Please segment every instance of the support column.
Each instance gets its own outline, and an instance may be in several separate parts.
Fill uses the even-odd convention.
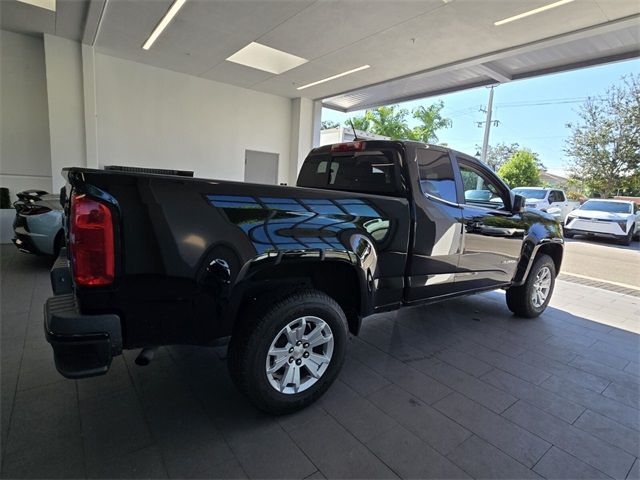
[[[320,146],[321,129],[322,109],[322,101],[313,101],[313,111],[312,130],[313,138],[312,147],[315,148]]]
[[[321,111],[321,102],[315,102],[309,99],[303,98],[296,98],[291,101],[292,107],[292,115],[290,155],[290,164],[288,180],[288,185],[295,185],[299,171],[305,158],[311,149],[319,145],[320,139]]]
[[[86,154],[86,166],[89,168],[99,168],[97,141],[98,135],[97,101],[96,94],[95,61],[95,52],[93,46],[82,44],[82,63],[84,103],[84,117]]]
[[[84,97],[81,47],[79,43],[56,36],[45,34],[44,39],[48,105],[53,192],[57,191],[66,183],[60,173],[63,167],[72,166],[86,166],[86,153],[84,115]]]

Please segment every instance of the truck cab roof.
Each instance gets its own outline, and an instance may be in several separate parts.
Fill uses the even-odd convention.
[[[355,148],[351,147],[354,151],[363,150],[361,151],[379,148],[395,148],[408,146],[432,149],[442,151],[450,151],[467,157],[468,155],[443,146],[431,144],[410,140],[353,140],[355,141],[323,145],[324,146],[317,147],[311,150],[310,155],[316,153],[324,153],[334,151],[340,151],[343,147],[346,152],[350,145],[360,144],[362,145]]]

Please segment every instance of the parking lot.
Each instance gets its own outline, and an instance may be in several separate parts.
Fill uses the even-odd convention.
[[[2,478],[397,478],[639,478],[639,341],[640,297],[630,288],[619,294],[611,282],[598,288],[559,279],[551,306],[539,319],[524,320],[513,317],[504,304],[504,294],[496,292],[375,316],[367,320],[360,337],[350,340],[347,361],[338,381],[317,404],[291,416],[274,418],[256,411],[233,386],[226,371],[223,349],[176,347],[162,349],[149,367],[134,365],[135,351],[116,358],[107,376],[77,381],[65,380],[55,371],[50,347],[45,343],[42,326],[42,304],[50,292],[47,259],[17,253],[12,246],[2,245]],[[638,265],[638,250],[596,244],[589,245],[610,259],[624,251],[622,263]],[[567,254],[567,268],[572,268],[572,253]]]
[[[640,242],[634,240],[630,246],[622,246],[614,240],[605,238],[591,238],[579,237],[574,239],[566,239],[566,247],[563,262],[562,272],[588,279],[593,279],[620,285],[625,285],[640,289]]]

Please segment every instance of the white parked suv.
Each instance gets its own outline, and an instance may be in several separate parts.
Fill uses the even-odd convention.
[[[526,202],[525,206],[531,208],[535,208],[553,215],[559,222],[563,223],[566,217],[570,212],[579,207],[579,202],[568,201],[564,191],[560,189],[556,189],[539,187],[519,187],[512,190],[514,193],[526,197]]]
[[[634,237],[640,233],[640,211],[637,205],[631,201],[620,200],[590,199],[567,216],[564,227],[564,237],[571,238],[577,234],[606,236],[615,238],[625,245],[629,245]]]

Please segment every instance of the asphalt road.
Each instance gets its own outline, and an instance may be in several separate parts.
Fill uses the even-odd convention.
[[[640,288],[640,243],[636,240],[628,247],[617,244],[614,240],[602,239],[588,239],[581,237],[566,239],[566,243],[562,268],[562,272],[569,274],[584,276],[599,280],[618,283]]]

